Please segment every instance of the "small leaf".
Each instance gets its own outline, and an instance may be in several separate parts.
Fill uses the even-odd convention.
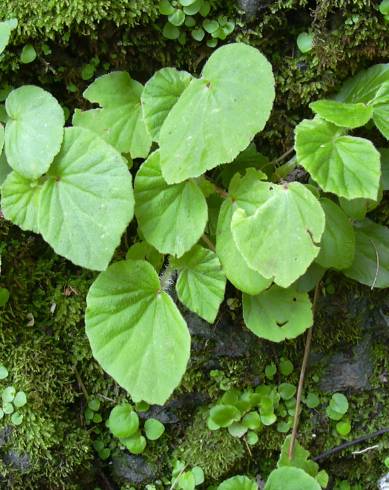
[[[75,127],[66,129],[62,149],[55,159],[40,191],[38,228],[43,237],[53,248],[55,252],[67,258],[77,265],[96,270],[104,270],[108,265],[124,231],[133,216],[133,198],[131,178],[124,160],[117,151],[89,130]]]
[[[345,420],[347,421],[339,421],[336,425],[336,429],[338,433],[342,436],[347,436],[351,431],[351,424],[349,420]]]
[[[327,415],[331,420],[338,421],[342,418],[344,414],[338,412],[334,410],[329,406],[326,409],[326,413]]]
[[[2,364],[0,364],[0,380],[2,380],[8,377],[8,371],[6,367]]]
[[[316,260],[319,265],[325,268],[334,268],[339,270],[349,268],[353,262],[355,253],[355,233],[350,221],[342,209],[329,199],[323,198],[320,201],[325,213],[326,223],[320,246],[320,252]]]
[[[82,96],[92,103],[98,103],[101,108],[84,111],[76,110],[73,119],[73,125],[89,129],[96,133],[102,138],[122,153],[130,153],[132,158],[144,158],[148,155],[151,145],[151,138],[146,128],[141,107],[141,97],[143,86],[136,81],[132,80],[127,72],[117,71],[97,78],[86,90]]]
[[[20,391],[18,392],[17,392],[13,401],[13,405],[14,404],[16,408],[20,408],[27,404],[27,398],[25,392],[21,391]]]
[[[125,438],[130,437],[136,433],[137,433],[139,426],[139,418],[136,413],[128,403],[123,403],[125,404],[115,406],[112,410],[109,417],[108,422],[108,426],[110,430],[115,437],[121,438]]]
[[[248,429],[242,424],[238,422],[235,422],[229,426],[228,429],[229,434],[233,437],[240,438],[246,433]]]
[[[164,404],[180,381],[185,371],[190,351],[190,336],[185,322],[171,298],[160,287],[159,278],[152,266],[146,262],[129,260],[115,263],[99,275],[89,291],[87,298],[86,323],[86,332],[91,344],[93,355],[105,370],[122,386],[128,391],[135,402],[143,400],[151,404]]]
[[[211,34],[216,31],[219,27],[219,23],[216,20],[204,19],[202,24],[204,29],[207,33]]]
[[[145,85],[141,97],[144,120],[147,128],[154,141],[158,142],[159,138],[160,129],[168,114],[179,98],[182,93],[189,84],[192,78],[190,74],[184,71],[179,71],[174,68],[163,68],[155,73]]]
[[[300,469],[314,478],[317,475],[319,467],[318,464],[310,460],[310,453],[305,449],[301,445],[297,440],[295,443],[295,445],[292,459],[289,458],[289,450],[291,439],[290,435],[285,438],[285,440],[282,446],[280,456],[277,464],[278,468],[287,467],[295,467]]]
[[[141,432],[137,432],[137,433],[130,437],[122,439],[121,441],[132,454],[141,454],[145,450],[147,443],[146,438],[139,433]]]
[[[20,426],[23,421],[24,416],[18,412],[14,412],[11,417],[11,423],[16,426]]]
[[[343,135],[342,130],[336,126],[316,117],[315,119],[302,121],[295,130],[295,144],[297,160],[311,175],[324,191],[331,192],[347,199],[363,197],[375,200],[379,189],[380,173],[380,155],[371,142],[362,138]]]
[[[247,428],[254,431],[259,430],[262,426],[262,424],[260,418],[259,413],[255,411],[247,413],[242,420],[242,424]]]
[[[239,43],[232,43],[224,46],[213,53],[203,68],[201,79],[193,79],[168,115],[161,129],[160,138],[161,167],[164,178],[170,184],[180,182],[191,177],[197,177],[220,164],[231,162],[250,142],[255,134],[263,128],[270,114],[274,97],[274,81],[271,66],[264,56],[251,46]]]
[[[12,386],[7,386],[2,392],[2,397],[3,403],[10,403],[14,400],[16,392],[15,388]]]
[[[203,0],[197,0],[190,5],[184,7],[184,9],[183,9],[186,15],[194,15],[198,13],[201,9],[203,5]]]
[[[364,221],[355,224],[356,242],[356,247],[354,261],[350,268],[343,271],[345,275],[361,283],[371,287],[384,288],[389,287],[389,231],[388,227],[377,224],[370,220],[366,219]]]
[[[180,34],[180,30],[175,26],[173,26],[170,22],[166,22],[163,29],[163,33],[162,31],[164,37],[170,40],[175,40],[178,38]]]
[[[184,23],[185,19],[185,14],[182,10],[178,9],[174,9],[176,10],[171,14],[168,17],[168,21],[174,26],[178,27],[182,25]]]
[[[146,420],[144,427],[146,437],[150,440],[156,440],[160,438],[164,432],[165,431],[165,427],[159,420],[152,418]]]
[[[12,171],[5,180],[2,186],[1,191],[2,201],[1,199],[2,211],[5,218],[11,221],[22,229],[31,231],[39,233],[38,220],[39,199],[41,187],[37,181],[28,179],[17,173]]]
[[[210,411],[210,418],[214,424],[215,424],[219,427],[226,427],[230,426],[234,422],[240,421],[241,416],[240,411],[236,407],[232,405],[217,405],[212,407]]]
[[[34,47],[30,44],[26,44],[23,48],[20,55],[20,59],[21,63],[26,64],[28,64],[32,62],[36,59],[37,55],[37,54]]]
[[[292,284],[297,278],[304,274],[310,264],[319,253],[319,248],[316,244],[320,241],[325,225],[324,213],[318,201],[314,196],[303,184],[297,182],[281,185],[262,182],[258,188],[263,204],[256,209],[254,213],[248,216],[245,210],[238,208],[234,213],[231,224],[232,234],[238,249],[246,261],[249,267],[257,271],[266,278],[273,279],[275,283],[285,288]]]
[[[258,443],[259,439],[258,435],[256,433],[252,431],[248,431],[246,438],[248,444],[252,446]]]
[[[160,0],[159,6],[159,10],[162,15],[171,15],[175,10],[168,0]]]
[[[201,467],[197,466],[196,466],[192,468],[191,471],[195,479],[195,482],[196,486],[201,484],[204,483],[204,472]]]
[[[9,118],[6,125],[5,134],[5,148],[8,164],[16,171],[26,178],[35,179],[42,175],[48,170],[53,159],[60,149],[63,138],[65,121],[63,109],[52,95],[40,88],[30,85],[26,85],[12,91],[8,96],[6,102],[6,108]],[[36,123],[41,120],[41,124]]]
[[[293,364],[292,363],[289,359],[285,358],[281,358],[279,366],[280,371],[283,376],[288,376],[293,372],[294,368]]]
[[[210,323],[214,321],[217,315],[220,305],[224,298],[226,280],[217,255],[213,252],[196,244],[192,249],[179,259],[173,261],[172,264],[174,268],[178,269],[179,275],[176,287],[179,300],[188,308]]]
[[[305,32],[298,34],[297,41],[297,45],[299,49],[302,53],[306,53],[312,50],[313,46],[313,34]]]
[[[319,115],[323,119],[341,127],[356,128],[365,125],[369,121],[373,114],[373,108],[363,103],[344,103],[334,100],[320,100],[310,104],[309,106],[313,112]]]
[[[299,293],[289,288],[286,290],[275,285],[256,296],[243,295],[243,314],[245,322],[248,328],[259,337],[275,342],[279,342],[287,339],[294,338],[301,334],[308,328],[312,326],[313,322],[311,303],[306,293]]]
[[[9,299],[10,294],[7,288],[0,287],[0,307],[2,307],[6,305]],[[1,374],[0,376],[0,380],[4,378],[1,378]],[[3,365],[0,365],[0,369],[1,371],[1,366]]]
[[[205,33],[203,29],[201,28],[196,28],[198,29],[193,29],[191,32],[192,38],[199,42],[200,42],[204,39]]]
[[[319,483],[313,478],[301,469],[293,467],[283,467],[275,470],[270,474],[263,490],[321,490]]]
[[[221,483],[217,488],[217,490],[258,490],[257,484],[252,480],[245,476],[235,476],[228,479]]]
[[[318,395],[310,391],[304,401],[308,408],[313,409],[318,407],[320,403],[320,399],[319,399]]]
[[[148,242],[154,246],[158,251],[164,254],[168,253],[180,257],[191,248],[199,239],[203,233],[208,219],[208,213],[206,200],[198,186],[191,180],[175,185],[168,185],[162,177],[159,151],[156,151],[143,163],[135,178],[135,213],[142,233]]]
[[[283,383],[278,386],[278,391],[280,395],[283,400],[288,400],[294,397],[294,396],[296,392],[296,386],[293,385],[288,383]]]
[[[100,400],[96,399],[92,399],[88,401],[88,408],[95,412],[99,411],[101,403]]]
[[[341,414],[345,414],[348,410],[349,406],[347,398],[343,394],[339,393],[335,393],[332,397],[330,403],[330,407],[332,410],[337,412]]]
[[[211,7],[209,1],[205,0],[202,3],[201,7],[199,10],[199,12],[202,17],[207,17],[210,11]]]

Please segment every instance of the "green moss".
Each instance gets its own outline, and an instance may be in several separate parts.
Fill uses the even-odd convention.
[[[218,480],[232,471],[238,468],[247,453],[240,440],[232,437],[228,432],[223,430],[211,431],[207,428],[206,422],[207,416],[207,410],[200,409],[194,416],[192,424],[189,426],[181,443],[178,448],[174,451],[173,456],[185,462],[189,467],[200,466],[209,480]]]

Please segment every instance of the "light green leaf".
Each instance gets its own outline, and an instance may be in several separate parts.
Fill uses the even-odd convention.
[[[133,454],[141,454],[145,450],[147,443],[147,442],[144,436],[143,437],[139,431],[138,432],[134,434],[134,435],[127,438],[121,439],[121,443],[125,445],[128,450]]]
[[[157,272],[159,272],[163,264],[164,259],[163,255],[158,252],[154,247],[145,241],[141,241],[136,243],[129,248],[126,254],[126,259],[137,260],[146,260],[151,263]]]
[[[257,484],[252,480],[245,476],[235,476],[228,479],[221,483],[217,488],[217,490],[258,490]]]
[[[165,427],[159,420],[152,418],[150,418],[145,421],[144,428],[147,439],[152,440],[156,440],[160,438],[164,432],[165,431]]]
[[[382,84],[389,81],[389,63],[386,64],[378,64],[371,67],[366,70],[361,71],[355,76],[345,82],[336,97],[337,100],[345,102],[358,103],[370,103],[375,97]]]
[[[20,55],[20,59],[21,63],[26,64],[28,64],[32,62],[36,59],[37,55],[36,51],[33,45],[29,44],[26,44],[23,48]]]
[[[12,168],[9,166],[6,157],[4,149],[3,151],[0,155],[0,190],[8,175],[12,172]]]
[[[62,149],[55,159],[40,192],[38,228],[43,237],[53,248],[55,252],[67,258],[77,265],[96,270],[104,270],[108,265],[125,229],[133,216],[133,195],[131,177],[123,158],[116,150],[90,131],[82,128],[66,128]]]
[[[18,23],[17,19],[11,19],[1,22],[0,23],[0,55],[4,50],[8,43],[12,30],[16,28]]]
[[[340,128],[319,118],[311,120],[303,120],[297,127],[295,131],[295,146],[298,163],[304,167],[324,191],[334,193],[347,199],[364,198],[376,199],[379,187],[380,175],[380,158],[379,153],[370,141],[362,138],[345,136]]]
[[[101,108],[83,112],[77,109],[73,117],[73,125],[89,129],[95,132],[122,153],[130,153],[132,158],[144,158],[148,155],[151,145],[151,138],[144,123],[141,103],[142,85],[136,81],[131,79],[127,72],[119,71],[99,77],[87,88],[83,95],[88,101],[99,104]]]
[[[325,227],[320,246],[320,252],[316,260],[319,265],[325,268],[334,268],[339,270],[349,268],[353,261],[355,253],[355,235],[353,227],[349,219],[342,209],[329,199],[323,198],[320,202],[325,213]]]
[[[163,68],[155,73],[151,79],[146,83],[141,96],[141,100],[142,104],[144,121],[149,132],[154,141],[158,142],[159,138],[160,129],[168,114],[179,98],[182,93],[188,85],[192,78],[190,74],[184,71],[179,71],[174,68]]]
[[[221,427],[225,428],[229,426],[234,422],[240,421],[241,415],[240,410],[232,405],[222,404],[213,406],[210,410],[209,418],[217,427]]]
[[[298,35],[296,42],[299,49],[304,54],[312,50],[313,46],[313,34],[311,33],[303,32]]]
[[[171,15],[174,11],[175,10],[168,0],[160,0],[159,6],[159,10],[162,15]]]
[[[319,469],[319,465],[315,462],[309,459],[311,454],[296,440],[295,443],[292,460],[289,457],[289,450],[291,439],[289,434],[285,439],[285,440],[282,446],[281,451],[277,465],[278,468],[285,467],[294,467],[298,468],[302,470],[311,476],[316,477]]]
[[[313,324],[313,317],[311,303],[307,293],[300,293],[290,288],[286,289],[273,285],[272,287],[256,296],[250,296],[243,293],[243,314],[244,320],[248,328],[259,337],[276,342],[280,342],[286,339],[294,338],[301,334]]]
[[[179,259],[173,260],[172,264],[179,272],[176,288],[179,300],[188,308],[210,323],[214,321],[217,315],[220,305],[224,298],[226,279],[221,267],[218,257],[215,253],[196,244],[192,249]]]
[[[124,403],[114,407],[111,412],[108,421],[108,426],[110,430],[115,437],[122,438],[126,438],[130,437],[135,434],[138,430],[139,426],[139,418],[137,414],[128,403]]]
[[[175,9],[173,13],[168,16],[168,19],[170,23],[174,26],[178,27],[182,25],[184,23],[185,19],[185,14],[182,10],[178,9]]]
[[[383,84],[378,91],[375,98],[372,102],[373,110],[374,108],[373,116],[373,120],[376,126],[385,138],[389,140],[389,80]]]
[[[60,149],[63,137],[65,119],[63,110],[55,98],[49,93],[38,87],[30,85],[26,85],[12,91],[6,99],[6,110],[9,117],[5,131],[5,149],[8,162],[11,167],[26,178],[34,179],[40,177],[48,170],[53,159]]]
[[[283,467],[275,470],[270,474],[263,490],[322,490],[319,484],[316,480],[301,469],[293,467]]]
[[[146,240],[156,248],[161,253],[174,255],[180,257],[196,243],[204,232],[208,216],[207,205],[204,195],[194,181],[190,180],[179,184],[169,186],[162,177],[160,165],[160,153],[156,150],[142,165],[135,178],[135,213],[141,230]]]
[[[220,209],[216,234],[216,252],[223,266],[224,271],[228,279],[235,287],[244,292],[254,295],[259,293],[268,287],[271,283],[271,279],[266,279],[257,272],[249,267],[237,247],[233,238],[231,227],[231,222],[234,212],[238,207],[243,209],[249,214],[254,212],[257,207],[264,202],[261,194],[258,189],[261,185],[262,173],[250,169],[243,178],[238,173],[231,181],[229,192],[229,197],[225,199]]]
[[[388,227],[377,224],[370,220],[366,219],[359,223],[355,224],[356,242],[356,249],[353,263],[349,269],[343,271],[345,275],[361,283],[371,287],[384,288],[389,287],[389,231]]]
[[[329,405],[332,410],[343,415],[346,414],[349,408],[349,404],[347,399],[345,395],[341,393],[336,393],[334,394],[333,394]]]
[[[152,266],[144,261],[129,261],[115,262],[105,272],[101,273],[93,284],[87,296],[86,330],[94,356],[106,372],[112,376],[120,385],[128,391],[135,402],[145,401],[151,404],[164,404],[180,381],[185,371],[190,351],[190,336],[185,322],[171,298],[161,288],[159,278]]]
[[[256,133],[263,129],[270,114],[274,98],[274,80],[270,63],[266,59],[259,51],[252,47],[241,43],[234,43],[223,46],[213,53],[203,68],[201,79],[193,79],[168,115],[161,129],[160,138],[161,164],[162,174],[169,184],[180,182],[190,177],[198,177],[206,171],[224,163],[231,162],[240,152],[246,148]]]
[[[170,40],[175,40],[179,37],[180,33],[180,31],[178,27],[172,25],[170,22],[166,22],[162,32],[164,36],[165,37]]]
[[[369,121],[373,114],[373,108],[363,103],[347,103],[334,100],[319,100],[309,105],[313,112],[319,115],[323,119],[341,127],[356,128],[365,125]]]
[[[243,209],[237,209],[232,217],[231,230],[238,249],[246,260],[248,265],[265,277],[273,280],[282,287],[288,287],[299,277],[304,274],[310,264],[319,253],[319,247],[315,244],[319,243],[324,230],[325,222],[324,213],[318,201],[310,191],[298,182],[280,185],[262,182],[258,191],[258,200],[262,194],[263,202],[250,217]]]
[[[41,187],[38,182],[27,179],[16,172],[12,171],[8,176],[4,182],[1,189],[1,204],[4,217],[20,227],[24,230],[28,230],[37,233],[39,232],[38,221],[38,211],[40,191]]]

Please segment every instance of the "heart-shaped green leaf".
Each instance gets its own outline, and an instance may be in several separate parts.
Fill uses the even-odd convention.
[[[293,467],[282,467],[273,471],[269,476],[265,486],[263,490],[322,490],[319,484],[316,480],[301,469]]]
[[[371,287],[384,288],[389,287],[389,231],[388,227],[377,224],[370,220],[366,219],[364,221],[355,224],[356,244],[355,256],[353,263],[349,269],[343,271],[345,275],[361,283]]]
[[[298,35],[297,40],[297,45],[300,51],[305,54],[306,53],[312,50],[313,46],[313,34],[311,33],[303,32]]]
[[[324,212],[315,196],[302,184],[295,182],[289,184],[279,185],[262,182],[257,185],[257,199],[262,198],[263,202],[251,216],[244,209],[238,208],[233,215],[231,225],[232,234],[238,249],[246,261],[249,267],[257,271],[266,278],[273,279],[279,286],[288,287],[299,277],[304,274],[308,267],[319,253],[318,244],[324,231],[325,221]]]
[[[4,128],[2,124],[0,122],[0,154],[1,154],[3,149],[4,143]]]
[[[185,322],[171,298],[161,289],[159,278],[152,266],[144,261],[129,261],[113,263],[105,272],[101,273],[93,284],[87,296],[86,330],[94,356],[104,369],[124,388],[128,391],[135,402],[142,400],[152,404],[164,404],[180,381],[185,371],[190,351],[190,336]]]
[[[141,96],[144,120],[147,128],[154,141],[158,142],[160,129],[168,114],[179,98],[182,93],[188,85],[192,78],[190,74],[184,71],[179,71],[174,68],[163,68],[155,73],[151,79],[146,83]]]
[[[349,219],[342,209],[329,199],[323,198],[320,202],[325,213],[325,227],[320,246],[320,252],[316,260],[319,265],[325,268],[334,268],[340,270],[350,267],[353,262],[355,253],[355,235],[353,227]]]
[[[226,279],[221,267],[218,257],[215,253],[196,244],[192,249],[179,259],[172,260],[172,266],[180,271],[176,287],[179,300],[188,308],[210,323],[215,320],[220,305],[224,298]]]
[[[356,128],[364,125],[369,121],[373,114],[373,108],[363,103],[346,103],[334,100],[320,100],[310,104],[309,106],[313,112],[319,115],[323,119],[341,127],[352,128]]]
[[[373,120],[376,126],[380,131],[385,138],[389,140],[389,80],[381,86],[372,102],[373,112]]]
[[[237,43],[224,46],[213,53],[203,68],[201,79],[193,79],[169,113],[161,129],[160,138],[161,164],[162,174],[169,184],[180,182],[191,177],[198,177],[206,171],[224,163],[231,162],[240,152],[246,148],[256,133],[263,128],[270,114],[274,98],[274,81],[271,66],[264,56],[256,49],[244,44]]]
[[[59,152],[63,138],[65,118],[63,110],[55,98],[49,93],[38,87],[30,85],[25,85],[11,92],[8,96],[6,102],[6,110],[9,117],[5,131],[5,149],[8,162],[11,167],[26,178],[35,179],[44,174],[49,168],[55,156]]]
[[[319,118],[311,120],[303,120],[297,127],[295,131],[295,145],[297,160],[311,175],[324,191],[334,193],[347,199],[364,198],[376,199],[379,187],[380,175],[380,158],[379,153],[370,141],[362,138],[347,136],[343,134],[343,130],[336,126]]]
[[[16,172],[12,171],[5,180],[2,186],[1,193],[1,204],[4,217],[20,227],[20,228],[38,233],[39,232],[38,221],[38,208],[40,191],[41,187],[38,182],[27,179]]]
[[[124,403],[114,407],[111,412],[108,421],[108,426],[110,430],[115,437],[121,438],[125,438],[130,437],[135,434],[138,430],[139,426],[139,418],[137,414],[128,403]]]
[[[217,490],[258,490],[257,484],[252,480],[245,476],[235,476],[228,479],[221,483],[217,488]]]
[[[174,255],[180,257],[196,243],[204,232],[208,216],[207,205],[204,195],[194,181],[190,180],[179,184],[167,185],[161,174],[159,151],[155,151],[142,165],[135,178],[135,213],[141,230],[146,240],[162,253]]]
[[[95,270],[104,270],[108,265],[124,231],[133,216],[133,193],[130,173],[121,155],[111,146],[90,131],[82,128],[66,128],[64,142],[60,152],[55,159],[40,192],[38,228],[43,237],[53,248],[56,252],[78,265]]]
[[[307,293],[300,293],[290,288],[286,289],[274,285],[256,296],[250,296],[243,293],[243,314],[245,322],[248,328],[259,337],[275,342],[279,342],[287,339],[294,338],[301,334],[313,324],[313,317],[310,299]]]
[[[294,447],[293,455],[291,459],[289,457],[289,451],[291,439],[291,435],[288,435],[285,439],[281,449],[280,455],[277,464],[277,468],[284,467],[294,467],[298,468],[302,470],[311,476],[315,478],[318,473],[319,469],[319,465],[315,462],[310,459],[310,454],[296,439]]]
[[[250,268],[235,244],[231,229],[231,223],[234,212],[237,208],[243,209],[249,214],[255,211],[256,208],[264,202],[264,198],[258,190],[258,186],[265,175],[252,169],[247,171],[246,175],[242,177],[238,174],[231,180],[228,198],[224,200],[219,213],[216,235],[216,251],[223,266],[224,271],[228,279],[235,287],[244,292],[254,295],[259,293],[268,287],[271,283],[271,279],[266,279],[256,271]]]
[[[87,88],[83,95],[88,101],[99,104],[101,108],[83,112],[77,109],[73,117],[73,125],[89,129],[95,132],[122,153],[130,153],[132,158],[144,158],[148,155],[151,145],[151,138],[144,123],[141,105],[141,96],[143,87],[139,82],[132,80],[127,72],[118,71],[99,77]]]

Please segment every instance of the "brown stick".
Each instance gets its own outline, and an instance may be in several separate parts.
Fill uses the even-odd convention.
[[[288,454],[289,460],[292,460],[293,456],[299,423],[300,415],[300,411],[301,401],[304,384],[305,375],[311,346],[313,325],[308,331],[305,346],[303,359],[298,386],[296,400],[296,405],[293,426],[290,444]],[[319,295],[320,281],[319,281],[315,288],[314,297],[312,308],[313,313],[313,317],[315,317],[315,313],[317,300]]]

